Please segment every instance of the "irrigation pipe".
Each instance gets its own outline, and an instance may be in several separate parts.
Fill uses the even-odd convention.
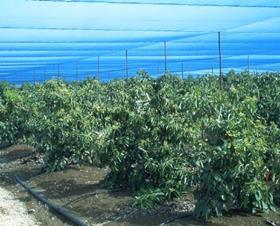
[[[94,192],[83,194],[72,200],[71,200],[63,205],[62,207],[66,207],[73,203],[75,203],[79,201],[84,198],[91,196],[102,194],[113,193],[115,193],[123,191],[123,189],[116,189],[114,190],[101,192]]]
[[[37,199],[60,215],[62,216],[74,225],[81,226],[87,226],[87,224],[86,224],[77,217],[73,216],[68,210],[62,207],[60,207],[50,202],[40,194],[32,189],[31,187],[24,182],[15,174],[15,178],[18,183],[22,186],[31,194]]]
[[[192,217],[193,215],[193,213],[186,213],[186,214],[172,218],[164,222],[157,226],[164,226],[173,222],[177,220],[189,217]]]

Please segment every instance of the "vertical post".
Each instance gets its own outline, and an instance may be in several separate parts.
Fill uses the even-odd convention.
[[[126,75],[127,80],[128,78],[128,52],[126,49],[126,58],[125,63]]]
[[[60,79],[60,65],[58,63],[57,68],[57,75]]]
[[[247,69],[249,75],[250,73],[250,56],[248,54],[247,63]]]
[[[33,71],[33,82],[35,85],[35,71]]]
[[[185,63],[181,62],[181,71],[182,81],[184,78],[184,64]]]
[[[46,68],[44,68],[44,81],[46,81],[47,73],[46,72]]]
[[[79,77],[79,72],[78,63],[76,61],[76,81],[78,81]]]
[[[165,40],[164,43],[164,61],[165,69],[165,73],[167,73],[167,44]]]
[[[220,85],[220,89],[223,89],[223,85],[222,70],[222,60],[221,45],[221,34],[222,33],[218,32],[218,39],[219,55],[219,64],[220,72],[219,77]]]
[[[100,59],[98,55],[97,58],[97,80],[100,80]]]

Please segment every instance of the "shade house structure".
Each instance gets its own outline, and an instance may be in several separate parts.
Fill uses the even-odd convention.
[[[26,81],[39,82],[56,77],[61,77],[67,81],[80,80],[90,76],[96,76],[103,81],[119,78],[132,77],[141,69],[145,70],[155,77],[162,75],[165,71],[184,76],[210,73],[219,74],[219,48],[218,35],[220,31],[220,38],[222,70],[226,72],[232,69],[239,71],[247,70],[260,72],[267,71],[279,71],[280,65],[280,1],[276,0],[172,0],[103,0],[98,1],[88,0],[70,0],[66,1],[58,0],[2,0],[0,8],[0,81],[7,81],[20,84]]]

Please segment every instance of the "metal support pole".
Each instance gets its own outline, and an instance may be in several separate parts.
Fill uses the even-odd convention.
[[[44,80],[45,82],[47,77],[46,68],[44,68],[44,69]]]
[[[100,80],[100,60],[98,55],[97,58],[97,80]]]
[[[165,40],[164,43],[164,59],[165,69],[165,73],[167,73],[167,44]]]
[[[60,79],[60,65],[58,63],[57,68],[57,75]]]
[[[247,63],[247,69],[249,75],[250,73],[250,56],[248,54]]]
[[[35,85],[35,71],[33,71],[33,82]]]
[[[79,67],[77,61],[76,63],[76,79],[78,82],[79,78]]]
[[[185,63],[181,62],[181,71],[182,81],[184,78],[184,64]]]
[[[126,75],[127,80],[128,78],[128,52],[126,49],[126,58],[125,63]]]
[[[220,85],[220,89],[223,89],[223,85],[222,70],[222,60],[221,45],[221,34],[222,33],[218,32],[218,39],[219,55],[219,64],[220,72],[219,77]]]

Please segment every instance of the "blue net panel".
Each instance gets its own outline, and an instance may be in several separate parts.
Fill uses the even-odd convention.
[[[280,1],[276,0],[265,1],[261,0],[173,0],[156,0],[152,1],[140,0],[103,0],[98,1],[84,0],[70,0],[64,1],[52,0],[2,0],[0,11],[0,81],[5,80],[15,83],[21,83],[25,81],[42,81],[59,76],[67,80],[83,79],[88,76],[98,75],[104,81],[116,78],[122,78],[126,76],[134,76],[138,70],[144,69],[154,76],[162,74],[165,70],[185,76],[209,73],[217,73],[219,68],[218,43],[218,32],[221,32],[222,64],[224,72],[233,69],[240,71],[247,69],[258,71],[279,71],[280,65]],[[165,52],[167,61],[165,65]]]

